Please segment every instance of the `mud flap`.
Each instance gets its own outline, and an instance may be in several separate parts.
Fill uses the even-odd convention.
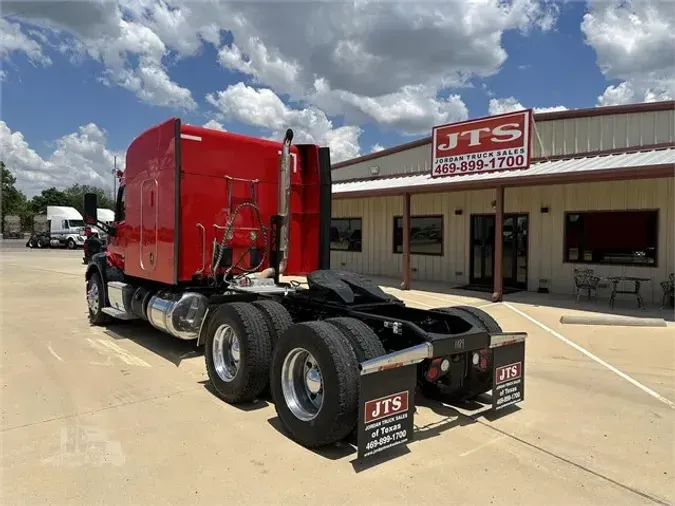
[[[495,411],[500,411],[507,407],[523,401],[524,397],[525,342],[521,341],[516,343],[494,347],[493,372],[492,409]]]
[[[362,459],[372,457],[392,448],[405,446],[413,440],[415,404],[415,395],[417,372],[417,363],[362,375],[360,379],[359,414],[357,439],[358,453],[358,459]]]

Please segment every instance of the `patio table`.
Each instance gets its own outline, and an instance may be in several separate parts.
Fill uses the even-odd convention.
[[[645,309],[644,303],[640,291],[641,283],[651,281],[651,279],[647,278],[628,276],[611,276],[606,278],[608,281],[612,283],[612,291],[610,295],[610,307],[614,309],[614,302],[617,294],[626,294],[635,295],[638,303],[639,308]],[[633,283],[633,290],[618,290],[618,285],[622,282],[628,282]]]

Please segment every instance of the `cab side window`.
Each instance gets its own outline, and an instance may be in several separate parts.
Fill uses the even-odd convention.
[[[61,225],[63,230],[69,229],[69,224],[67,220],[62,220]]]
[[[117,197],[116,207],[115,214],[115,218],[116,222],[124,221],[125,217],[125,187],[123,184],[119,189]]]

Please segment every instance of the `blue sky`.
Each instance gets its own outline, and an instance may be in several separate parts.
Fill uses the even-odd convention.
[[[315,31],[285,36],[283,19],[274,33],[268,29],[276,20],[251,7],[229,4],[220,10],[236,9],[248,22],[230,31],[225,20],[220,26],[220,40],[209,35],[204,27],[213,22],[212,14],[198,12],[200,3],[187,4],[193,11],[182,18],[187,42],[179,41],[181,31],[160,24],[168,12],[182,12],[180,2],[161,16],[162,3],[151,10],[112,11],[92,1],[92,14],[102,28],[90,29],[91,18],[83,18],[82,25],[68,12],[47,19],[28,15],[6,16],[13,6],[5,7],[0,31],[13,36],[2,57],[2,155],[29,194],[44,187],[84,180],[102,184],[112,155],[122,156],[131,139],[149,126],[175,115],[187,122],[202,125],[213,119],[228,131],[270,137],[283,130],[285,124],[304,131],[309,140],[333,147],[334,159],[344,159],[425,136],[435,124],[527,107],[543,110],[570,109],[671,97],[672,74],[652,88],[620,60],[630,51],[607,35],[611,27],[640,39],[629,14],[640,14],[641,10],[614,1],[599,6],[580,1],[560,3],[515,0],[512,12],[469,13],[484,23],[494,22],[488,33],[466,34],[468,28],[447,26],[427,38],[447,45],[436,53],[444,60],[420,62],[408,53],[432,54],[411,25],[400,36],[417,47],[393,47],[391,43],[378,43],[388,37],[382,21],[406,27],[406,17],[380,8],[376,13],[378,23],[370,30],[345,26],[352,19],[343,4],[335,4],[330,40],[324,45],[337,68],[312,45],[324,42]],[[379,58],[372,71],[383,78],[366,77],[358,60],[365,54]],[[162,68],[167,82],[154,81],[140,72],[141,62],[154,71]],[[239,51],[224,64],[218,52],[234,46]],[[316,78],[325,78],[331,88],[326,92],[317,91]],[[172,90],[182,89],[189,99],[171,99]],[[221,101],[207,100],[207,95],[226,91]],[[352,52],[353,64],[341,55],[343,46]],[[92,124],[97,128],[85,136],[80,127]],[[420,3],[417,7],[421,12],[438,4]],[[70,165],[70,178],[52,177],[67,170]],[[110,51],[112,41],[118,41],[122,50]],[[109,39],[98,34],[109,27],[112,31]],[[134,33],[115,31],[132,25]],[[58,152],[60,146],[69,146],[68,153]],[[141,75],[140,85],[128,84]],[[454,71],[463,72],[465,79],[458,79]],[[75,133],[65,144],[59,140]],[[17,133],[26,142],[17,144]],[[639,60],[633,46],[630,53]],[[294,74],[287,69],[303,69]]]

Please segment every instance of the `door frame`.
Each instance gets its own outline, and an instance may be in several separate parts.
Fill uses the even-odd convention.
[[[530,214],[527,212],[519,212],[515,213],[504,213],[504,218],[513,218],[515,224],[520,216],[527,218],[527,237],[525,243],[525,257],[526,265],[524,282],[518,282],[517,243],[515,246],[516,255],[515,255],[511,273],[507,276],[502,268],[502,274],[505,287],[527,290],[529,278],[529,266]],[[493,213],[477,213],[469,215],[469,284],[486,285],[494,284],[494,266],[495,268],[494,254],[492,260],[492,276],[478,280],[474,278],[475,257],[474,256],[474,242],[475,218],[490,218],[494,220],[496,225],[496,215]],[[494,253],[494,234],[488,241],[488,244],[492,244]],[[484,255],[481,255],[481,260],[484,261]],[[515,238],[513,242],[517,242]]]

